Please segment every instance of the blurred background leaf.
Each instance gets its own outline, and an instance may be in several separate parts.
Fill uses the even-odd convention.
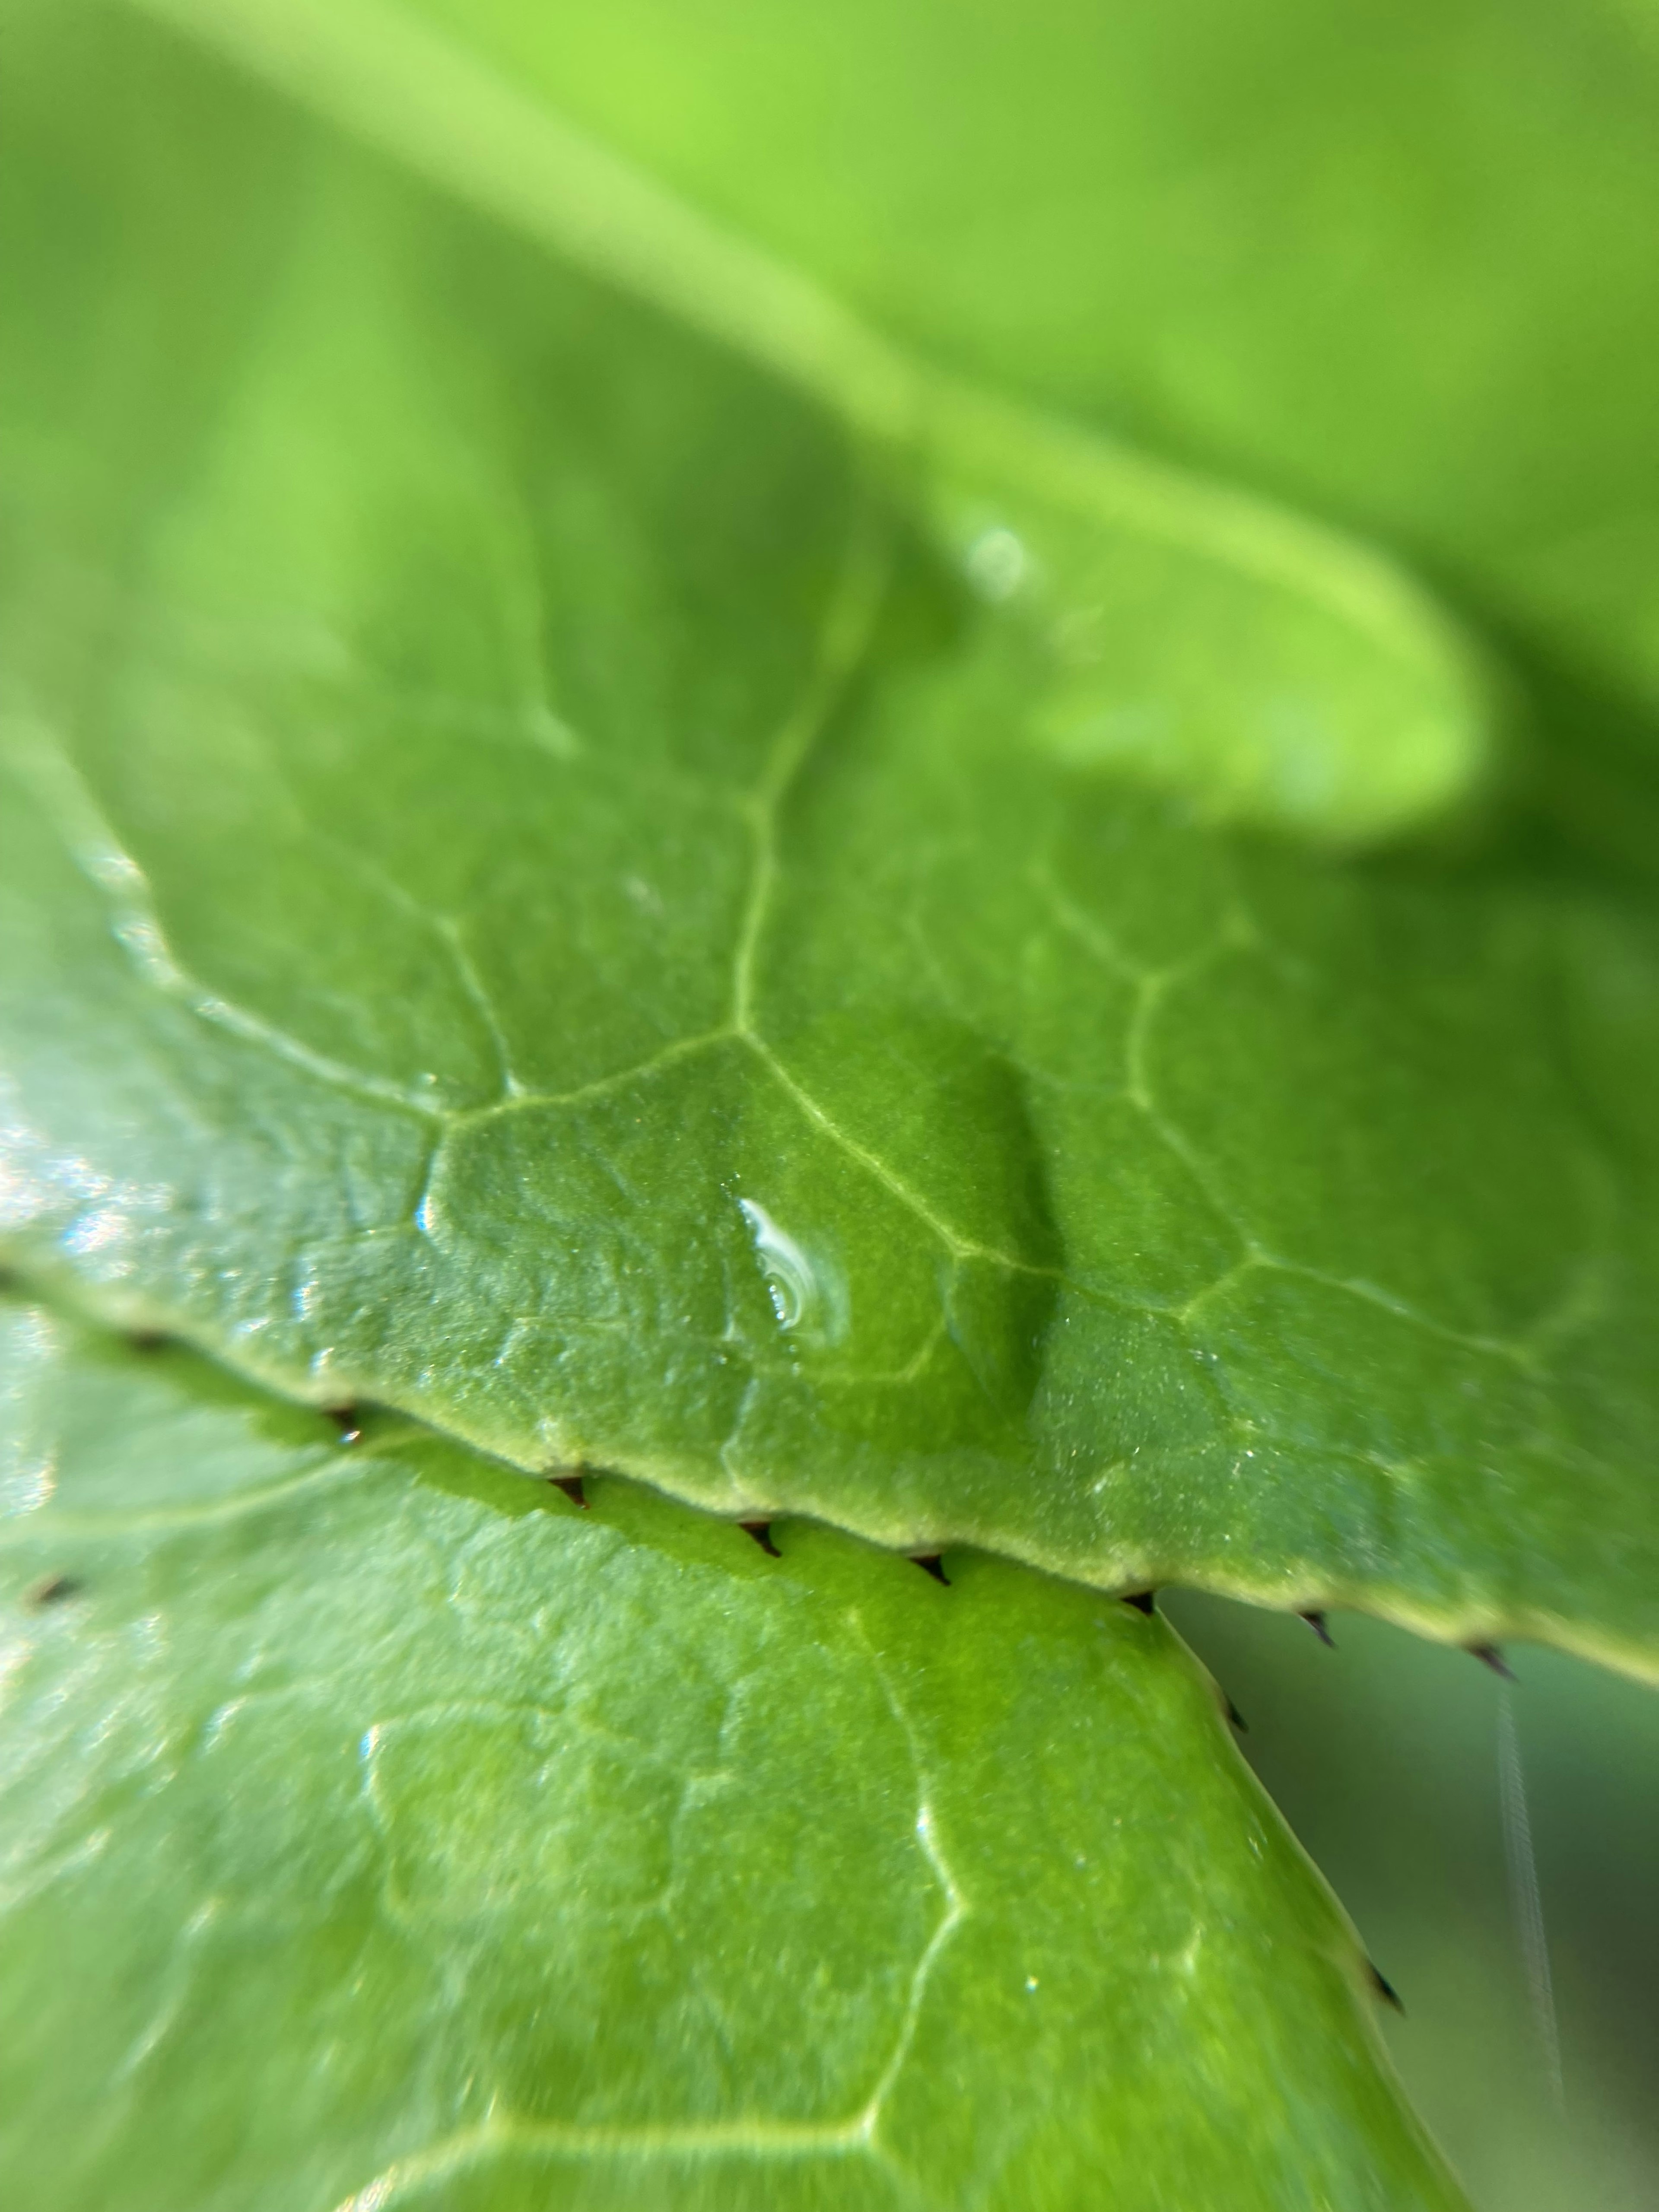
[[[1523,668],[1538,717],[1572,761],[1552,792],[1595,841],[1651,869],[1659,812],[1641,763],[1659,752],[1659,422],[1650,367],[1659,349],[1659,276],[1650,240],[1659,197],[1659,9],[1645,0],[1283,0],[1240,9],[1230,0],[582,0],[551,11],[528,0],[404,0],[543,87],[564,109],[748,234],[807,265],[922,353],[1385,538],[1452,587]]]

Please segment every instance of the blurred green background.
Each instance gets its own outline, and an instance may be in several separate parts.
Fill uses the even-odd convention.
[[[1559,2020],[1563,2094],[1557,2099],[1534,2005],[1506,1859],[1499,1741],[1502,1683],[1477,1662],[1362,1617],[1333,1613],[1329,1650],[1298,1620],[1174,1591],[1164,1607],[1249,1721],[1242,1747],[1355,1921],[1375,1962],[1397,1990],[1407,2012],[1387,2017],[1389,2044],[1407,2089],[1486,2212],[1648,2212],[1659,2200],[1659,1705],[1652,1692],[1542,1649],[1516,1647],[1512,1699]]]

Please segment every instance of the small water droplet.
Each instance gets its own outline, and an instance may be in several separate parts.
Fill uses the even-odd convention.
[[[780,1328],[819,1345],[838,1342],[846,1335],[848,1319],[848,1291],[840,1271],[782,1228],[763,1206],[745,1198],[737,1201],[748,1227],[766,1283],[769,1297]]]
[[[1005,602],[1017,592],[1028,575],[1030,566],[1030,556],[1022,539],[1006,526],[995,526],[981,532],[968,549],[964,565],[970,583],[983,598],[994,603]]]
[[[580,753],[581,747],[576,734],[571,726],[544,704],[536,702],[526,708],[524,720],[526,732],[531,741],[556,757],[574,759]]]

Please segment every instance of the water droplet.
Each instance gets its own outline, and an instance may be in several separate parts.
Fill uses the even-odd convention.
[[[769,1297],[780,1328],[817,1344],[839,1343],[848,1332],[848,1296],[843,1276],[822,1255],[813,1253],[781,1227],[763,1206],[744,1198],[737,1201],[748,1227],[766,1283]]]
[[[570,759],[577,757],[581,750],[580,741],[572,727],[544,704],[537,702],[529,706],[525,712],[525,730],[531,741],[555,757]]]
[[[1017,592],[1030,573],[1030,559],[1024,542],[1014,532],[1003,526],[995,526],[981,532],[969,546],[964,561],[969,580],[982,597],[994,603],[1005,602]]]

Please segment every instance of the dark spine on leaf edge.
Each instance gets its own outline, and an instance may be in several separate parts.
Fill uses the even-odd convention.
[[[35,1583],[26,1593],[26,1601],[33,1607],[42,1608],[64,1601],[78,1594],[81,1585],[77,1580],[66,1573],[59,1572],[46,1576]]]
[[[1366,1960],[1367,1967],[1374,1989],[1379,1996],[1403,2017],[1405,2014],[1404,2005],[1396,1990],[1371,1960]]]

